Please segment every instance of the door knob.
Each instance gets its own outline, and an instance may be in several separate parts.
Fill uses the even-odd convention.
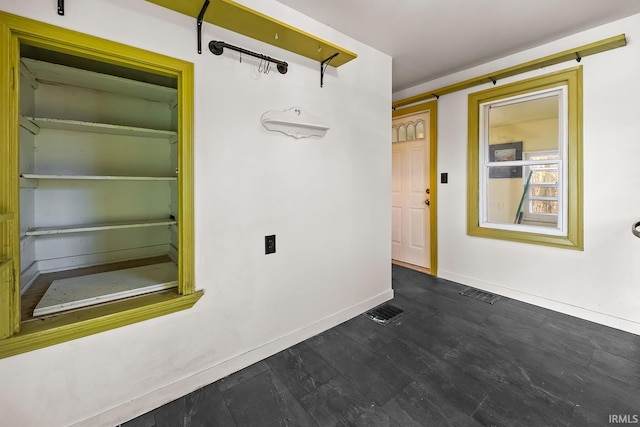
[[[430,206],[430,201],[428,198],[426,201],[425,199],[425,204],[428,206]]]

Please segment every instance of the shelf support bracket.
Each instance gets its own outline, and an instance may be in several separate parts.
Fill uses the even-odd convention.
[[[198,54],[202,54],[202,25],[205,13],[210,3],[210,0],[205,0],[202,7],[197,19],[197,46]]]
[[[58,3],[57,10],[57,14],[63,16],[64,14],[64,0],[58,0],[57,5]]]
[[[321,62],[320,67],[320,86],[322,89],[323,85],[323,81],[325,72],[329,64],[332,59],[339,55],[339,51],[333,55],[327,58]]]

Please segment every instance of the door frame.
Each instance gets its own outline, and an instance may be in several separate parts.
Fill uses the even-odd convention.
[[[430,208],[429,223],[424,226],[429,228],[430,234],[429,242],[430,248],[430,274],[437,277],[437,262],[438,258],[437,247],[437,197],[438,193],[437,166],[437,100],[402,108],[394,108],[392,112],[392,118],[429,111],[429,129],[430,141],[429,148],[430,160],[429,168]]]

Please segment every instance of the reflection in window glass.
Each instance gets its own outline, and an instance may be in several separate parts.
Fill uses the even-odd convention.
[[[406,128],[404,125],[400,125],[398,131],[398,142],[403,142],[407,141],[407,133]]]
[[[560,214],[562,207],[562,146],[567,143],[562,131],[562,119],[560,115],[563,97],[563,88],[559,88],[532,94],[494,101],[481,105],[482,129],[481,137],[485,142],[481,147],[484,176],[481,181],[487,184],[479,190],[484,208],[480,220],[487,226],[508,229],[516,229],[523,226],[540,228],[539,232],[557,234],[564,232]]]
[[[410,141],[415,140],[415,126],[413,123],[409,123],[408,125],[407,123],[407,141]]]
[[[416,138],[418,139],[422,139],[425,137],[424,132],[424,122],[421,120],[419,120],[416,124]]]

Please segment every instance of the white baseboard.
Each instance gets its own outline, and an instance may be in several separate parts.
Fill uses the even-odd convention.
[[[635,334],[640,336],[640,323],[617,317],[543,297],[517,290],[497,284],[454,273],[448,271],[438,270],[439,277],[482,290],[500,295],[527,303],[562,313],[607,326]]]
[[[74,424],[74,427],[88,427],[98,425],[118,425],[214,382],[320,333],[363,313],[376,306],[393,298],[393,290],[391,289],[353,306],[319,320],[305,327],[298,329],[247,352],[232,357],[170,384],[142,396],[137,397],[118,406]]]

